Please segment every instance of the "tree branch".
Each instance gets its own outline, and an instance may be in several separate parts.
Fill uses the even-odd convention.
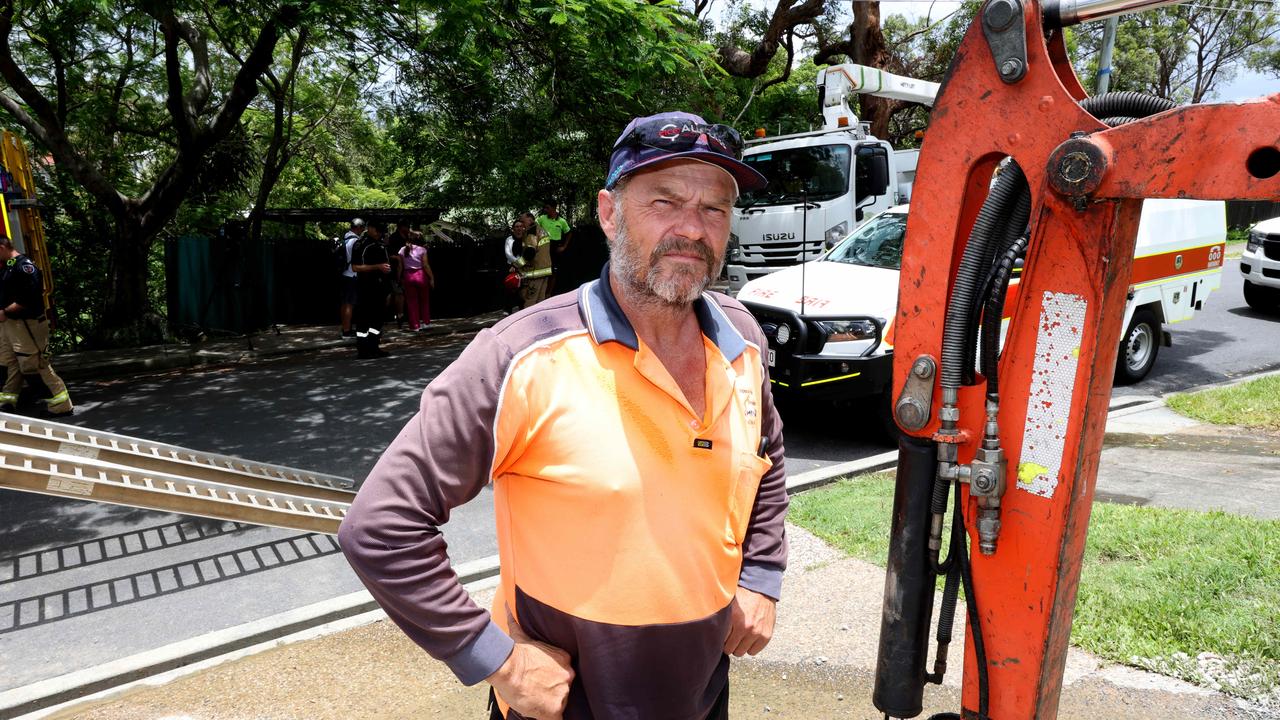
[[[0,4],[0,74],[31,112],[34,116],[5,93],[0,92],[0,105],[34,138],[49,150],[58,164],[74,177],[115,215],[123,213],[126,200],[110,183],[77,149],[69,138],[52,105],[34,85],[14,60],[10,40],[13,24],[14,0],[3,0]]]
[[[179,55],[179,34],[177,30],[177,21],[171,8],[166,8],[160,20],[164,41],[165,74],[167,85],[165,104],[173,121],[180,148],[190,148],[194,145],[195,135],[195,118],[184,101],[184,90],[181,75],[181,63]]]
[[[754,49],[750,52],[734,46],[722,46],[717,51],[718,61],[722,68],[731,75],[747,78],[758,77],[766,72],[784,37],[790,33],[798,26],[811,24],[824,13],[824,0],[807,0],[797,6],[794,0],[780,0],[770,20],[769,26]]]

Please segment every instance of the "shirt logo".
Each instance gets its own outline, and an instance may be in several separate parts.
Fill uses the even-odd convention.
[[[749,421],[755,420],[758,416],[758,403],[754,389],[749,386],[739,385],[737,389],[739,394],[742,405],[745,418]]]
[[[708,450],[712,449],[712,441],[709,439],[696,438],[693,442],[693,447],[700,449]]]

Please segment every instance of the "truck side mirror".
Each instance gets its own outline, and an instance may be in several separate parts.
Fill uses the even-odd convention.
[[[865,214],[863,208],[857,208],[855,211],[855,223],[861,223],[864,218]]]
[[[869,186],[870,194],[877,196],[881,196],[886,194],[889,186],[889,179],[887,155],[882,153],[873,155],[869,158],[869,178],[870,182]]]
[[[882,196],[887,194],[890,182],[887,151],[881,145],[864,145],[857,148],[857,155],[856,160],[857,166],[856,177],[859,184],[856,194],[858,199],[873,196]]]

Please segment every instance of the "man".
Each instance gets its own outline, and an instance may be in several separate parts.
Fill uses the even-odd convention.
[[[49,329],[43,297],[43,288],[40,271],[30,259],[17,251],[9,237],[0,233],[0,261],[4,262],[0,275],[0,343],[6,350],[0,354],[8,372],[0,399],[0,404],[14,410],[24,379],[35,388],[40,382],[46,387],[49,396],[45,401],[48,414],[55,417],[70,416],[74,410],[67,388],[51,366],[51,354],[48,347]]]
[[[342,273],[341,286],[341,302],[340,315],[343,338],[354,337],[355,333],[352,328],[354,307],[356,302],[357,288],[357,276],[351,265],[353,256],[354,246],[364,233],[365,221],[360,218],[356,218],[351,221],[348,231],[344,234],[343,241],[346,250],[347,264]]]
[[[633,120],[614,147],[607,184],[599,194],[600,220],[613,254],[600,279],[507,318],[479,336],[424,392],[419,411],[382,456],[353,502],[339,532],[340,546],[371,593],[403,631],[468,684],[488,681],[497,698],[493,718],[655,718],[693,720],[727,717],[728,656],[758,653],[771,637],[787,551],[782,527],[787,504],[781,430],[761,353],[766,341],[752,317],[733,299],[703,292],[722,265],[736,192],[763,186],[763,177],[739,161],[740,139],[732,130],[681,112]],[[492,481],[502,577],[491,615],[473,604],[450,568],[440,528],[455,507],[474,497]]]
[[[354,322],[358,359],[370,359],[387,357],[390,353],[379,348],[380,339],[387,307],[390,290],[391,265],[382,228],[378,223],[371,223],[367,227],[364,237],[354,245],[352,267],[356,274],[357,288],[354,316]]]
[[[547,291],[549,293],[558,289],[563,290],[568,288],[564,282],[565,274],[563,270],[563,254],[568,248],[572,234],[568,222],[558,214],[558,206],[553,200],[544,204],[541,214],[536,218],[537,234],[540,243],[549,243],[553,252],[550,261],[552,269]]]
[[[524,245],[525,249],[524,254],[528,260],[521,274],[521,288],[525,307],[529,307],[542,301],[549,295],[553,277],[552,241],[550,236],[527,210],[520,216],[525,228]]]

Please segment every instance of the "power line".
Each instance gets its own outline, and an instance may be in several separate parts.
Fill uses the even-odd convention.
[[[1275,14],[1280,13],[1280,10],[1270,9],[1257,9],[1237,7],[1227,7],[1191,4],[1183,4],[1178,6],[1186,7],[1215,10],[1252,13],[1257,14]]]

